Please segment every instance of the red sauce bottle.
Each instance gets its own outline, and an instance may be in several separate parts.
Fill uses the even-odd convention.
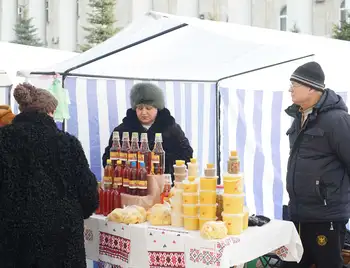
[[[137,163],[138,159],[139,147],[139,141],[138,134],[137,132],[133,132],[132,135],[130,148],[128,154],[128,160],[129,162],[133,162]],[[137,167],[138,169],[138,166]]]
[[[105,168],[104,169],[103,184],[103,188],[105,183],[110,183],[112,186],[113,181],[114,171],[112,164],[112,161],[109,159],[107,159],[107,164]]]
[[[165,182],[164,189],[160,197],[161,201],[161,204],[164,204],[164,202],[168,202],[169,204],[169,196],[171,188],[171,176],[165,176]]]
[[[115,209],[116,208],[121,208],[121,196],[119,190],[118,191],[119,185],[116,183],[113,184],[113,189],[111,195],[112,206],[111,211]]]
[[[112,201],[111,197],[112,191],[112,184],[110,183],[105,183],[104,186],[103,203],[103,215],[106,216],[112,211]]]
[[[96,211],[95,214],[102,214],[103,200],[103,189],[101,187],[101,182],[98,182],[98,188],[99,202],[99,206]]]
[[[138,172],[138,186],[137,184],[138,191],[138,195],[141,196],[147,196],[148,192],[148,184],[147,171],[145,167],[145,163],[144,162],[140,162],[140,168]]]
[[[164,174],[165,168],[165,152],[162,146],[162,137],[161,133],[156,133],[155,140],[155,144],[152,153],[152,167],[153,169],[155,164],[159,164],[159,168],[158,171],[153,170],[155,171],[153,172],[155,175],[159,175]]]
[[[119,132],[115,131],[113,132],[112,141],[112,145],[110,149],[110,160],[111,158],[113,164],[113,162],[115,163],[118,159],[119,161],[121,147],[120,143],[120,139]]]
[[[149,148],[147,133],[142,133],[141,136],[141,143],[139,152],[138,157],[138,161],[140,166],[141,161],[142,162],[143,162],[147,171],[148,174],[151,174],[151,152]]]
[[[118,161],[114,171],[114,183],[117,183],[118,187],[118,191],[121,193],[124,193],[123,180],[123,172],[122,163],[119,159]]]
[[[131,168],[129,174],[129,194],[133,195],[137,195],[138,175],[137,169],[137,165],[135,161],[134,161],[132,162],[131,163]]]
[[[127,194],[129,194],[129,175],[130,171],[129,162],[127,161],[125,165],[125,168],[123,170],[123,184],[124,192]]]
[[[122,162],[122,166],[125,167],[126,163],[128,160],[128,153],[130,149],[130,142],[129,133],[127,132],[123,132],[122,143],[122,144],[120,152],[119,157]]]

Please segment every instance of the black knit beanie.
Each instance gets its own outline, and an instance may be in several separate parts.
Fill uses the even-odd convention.
[[[292,75],[290,79],[292,81],[294,81],[308,87],[310,87],[316,90],[324,92],[325,86],[324,82],[325,80],[325,76],[323,71],[320,65],[316,62],[312,61],[302,65],[297,68]]]

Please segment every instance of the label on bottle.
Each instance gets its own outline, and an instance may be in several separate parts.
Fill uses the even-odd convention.
[[[121,185],[122,185],[122,180],[123,182],[122,177],[115,177],[114,180],[114,184],[115,182],[118,186]]]
[[[237,159],[230,159],[228,162],[228,173],[231,174],[239,174],[240,172],[240,161]]]
[[[137,154],[135,153],[128,153],[128,161],[137,161]]]
[[[127,161],[127,153],[121,152],[119,154],[119,160],[123,161]]]
[[[148,183],[146,179],[146,181],[142,180],[139,180],[138,183],[138,188],[141,189],[147,189]]]
[[[103,182],[106,183],[112,183],[112,177],[108,176],[104,176],[103,178]]]
[[[144,155],[143,154],[139,152],[138,155],[138,162],[144,162]]]
[[[137,181],[135,180],[130,180],[129,183],[129,188],[134,189],[138,188],[137,187]]]
[[[114,151],[110,151],[110,159],[113,160],[119,160],[119,152]]]
[[[129,186],[129,179],[127,178],[123,178],[123,187],[124,187],[128,188]]]
[[[151,156],[152,158],[151,157],[152,161],[152,164],[156,163],[160,163],[160,159],[159,155],[156,154],[152,152]]]

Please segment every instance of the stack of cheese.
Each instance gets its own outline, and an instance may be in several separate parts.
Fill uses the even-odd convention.
[[[184,224],[184,228],[187,230],[198,230],[199,228],[198,207],[198,184],[195,180],[195,176],[189,176],[187,181],[184,181],[183,184],[184,193],[183,196],[183,208]]]
[[[183,193],[184,192],[183,187],[183,180],[186,178],[187,174],[187,170],[185,164],[185,162],[181,160],[177,160],[175,165],[174,166],[175,174],[174,172],[175,180],[175,185],[171,190],[170,194],[171,212],[171,225],[175,227],[183,227],[184,222],[183,217],[183,211],[182,207]]]
[[[216,216],[217,203],[216,202],[216,191],[217,181],[218,177],[214,175],[216,171],[213,164],[208,164],[205,170],[204,174],[211,175],[209,176],[200,177],[199,203],[199,224],[202,229],[203,224],[209,221],[216,221],[217,217]]]
[[[244,201],[245,195],[243,191],[243,175],[240,171],[239,166],[239,159],[236,151],[232,151],[228,163],[228,172],[223,175],[224,184],[223,205],[223,212],[222,214],[223,220],[226,224],[228,231],[228,235],[238,235],[242,233],[244,229],[248,228],[248,216],[249,214],[247,208],[244,207]]]

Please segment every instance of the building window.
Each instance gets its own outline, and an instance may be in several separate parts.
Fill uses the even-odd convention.
[[[45,18],[47,23],[51,22],[50,21],[49,14],[49,0],[45,0]]]
[[[281,9],[280,14],[280,30],[283,31],[287,31],[287,6],[285,6]]]
[[[348,22],[349,24],[350,20],[349,15],[349,11],[346,6],[345,0],[344,0],[341,2],[340,9],[340,24],[344,23],[342,22]]]

